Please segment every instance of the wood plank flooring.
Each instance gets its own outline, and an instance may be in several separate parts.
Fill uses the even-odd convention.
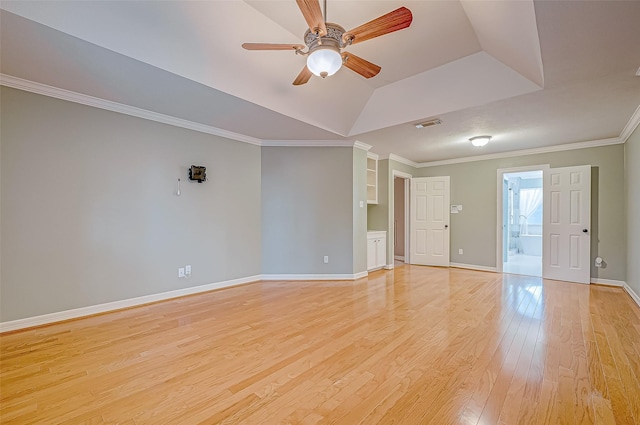
[[[12,424],[366,424],[461,424],[465,425],[560,424],[640,424],[640,308],[619,288],[542,280],[538,278],[454,269],[402,266],[392,271],[381,271],[354,282],[260,282],[58,324],[1,335],[1,424]]]

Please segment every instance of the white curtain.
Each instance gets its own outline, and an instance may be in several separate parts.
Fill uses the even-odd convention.
[[[528,219],[533,212],[542,204],[542,188],[531,188],[529,189],[520,189],[520,200],[519,204],[521,221],[520,222],[520,234],[528,234]]]

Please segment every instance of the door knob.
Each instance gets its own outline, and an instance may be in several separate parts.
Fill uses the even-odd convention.
[[[446,223],[444,227],[447,228],[448,228],[448,225]]]
[[[582,230],[584,234],[585,233],[588,233],[588,228],[587,230],[586,228]]]

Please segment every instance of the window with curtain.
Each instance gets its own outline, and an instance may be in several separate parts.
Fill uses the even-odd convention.
[[[541,234],[542,220],[542,188],[528,188],[520,190],[520,200],[519,204],[520,214],[520,234]]]

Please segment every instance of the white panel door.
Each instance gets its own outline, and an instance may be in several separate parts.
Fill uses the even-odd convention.
[[[543,277],[553,279],[590,284],[590,234],[591,170],[590,165],[580,166],[549,169],[544,171],[543,232]]]
[[[449,266],[449,207],[450,187],[449,176],[441,177],[417,178],[411,178],[410,213],[410,264],[444,266]]]

